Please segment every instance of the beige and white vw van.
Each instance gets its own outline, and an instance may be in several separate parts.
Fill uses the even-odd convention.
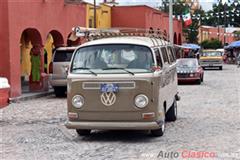
[[[165,128],[165,121],[175,121],[177,118],[177,100],[179,100],[177,89],[176,59],[173,47],[167,42],[162,39],[139,36],[116,36],[118,37],[104,38],[87,42],[76,49],[72,58],[68,76],[67,94],[68,114],[68,119],[65,126],[70,129],[75,129],[79,135],[86,135],[90,134],[91,130],[149,130],[155,136],[163,136]]]

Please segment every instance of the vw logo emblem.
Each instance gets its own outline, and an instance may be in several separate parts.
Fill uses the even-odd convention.
[[[103,93],[102,93],[100,97],[101,97],[101,102],[106,106],[110,106],[114,104],[116,100],[116,95],[112,92],[105,92]]]

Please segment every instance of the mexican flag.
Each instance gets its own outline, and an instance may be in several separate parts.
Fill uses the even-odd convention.
[[[191,25],[192,23],[192,21],[190,11],[189,9],[185,9],[185,10],[182,16],[184,23],[184,27],[187,27]]]

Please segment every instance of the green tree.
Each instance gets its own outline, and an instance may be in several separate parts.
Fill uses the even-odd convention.
[[[235,36],[234,38],[236,41],[240,40],[240,31],[235,31],[233,32]]]
[[[213,39],[209,40],[203,40],[205,41],[201,42],[201,46],[205,49],[213,49],[222,48],[222,42],[217,39]]]
[[[192,19],[192,23],[189,27],[185,28],[183,26],[183,33],[187,41],[187,42],[192,43],[198,43],[198,39],[197,34],[198,36],[198,31],[200,19]],[[185,0],[176,0],[173,6],[173,16],[174,14],[176,18],[177,17],[182,16],[182,15],[184,11],[185,10],[190,7],[186,2],[185,4]],[[163,11],[168,13],[169,7],[169,0],[163,0],[162,4],[163,5],[159,8]],[[204,15],[204,11],[200,8],[199,10],[195,10],[193,14],[199,14],[203,16]],[[182,26],[184,23],[185,22],[182,22]]]
[[[213,4],[212,8],[213,9],[207,12],[206,13],[203,20],[202,19],[202,24],[205,25],[212,26],[216,26],[220,25],[225,26],[231,25],[236,27],[240,27],[240,6],[239,1],[232,1],[232,3],[222,3],[222,1],[218,2],[220,3]]]

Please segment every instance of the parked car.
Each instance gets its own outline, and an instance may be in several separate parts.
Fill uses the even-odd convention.
[[[201,82],[203,82],[204,75],[204,71],[200,65],[199,64],[198,60],[195,58],[182,58],[177,60],[177,71],[178,81],[181,82],[198,82],[196,83],[201,84]]]
[[[67,88],[67,72],[73,53],[76,48],[77,47],[60,47],[56,49],[53,55],[53,58],[51,64],[50,62],[49,71],[50,76],[49,80],[54,90],[56,97],[61,97],[65,95]]]
[[[207,67],[214,68],[212,67],[216,68],[216,67],[220,69],[221,71],[223,67],[223,58],[222,53],[221,51],[211,50],[204,50],[201,55],[199,60],[200,64],[203,68],[204,70]]]
[[[151,133],[156,136],[163,136],[165,129],[165,120],[174,121],[177,119],[177,100],[179,100],[177,89],[177,81],[176,60],[173,47],[167,42],[161,39],[147,37],[133,36],[123,37],[104,38],[88,42],[77,48],[72,59],[68,76],[68,89],[67,93],[68,111],[68,119],[65,126],[70,129],[75,129],[79,135],[89,135],[92,129],[115,130],[151,130]]]

